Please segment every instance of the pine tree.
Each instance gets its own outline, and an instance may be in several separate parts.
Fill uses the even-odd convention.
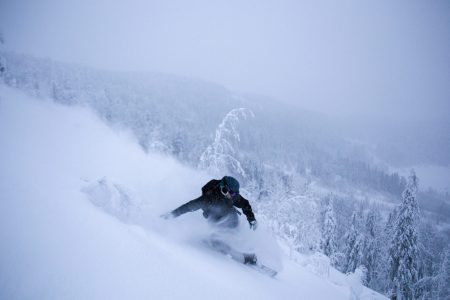
[[[440,272],[439,289],[439,295],[440,299],[450,299],[450,245],[448,248],[447,246],[447,250],[445,253]]]
[[[437,299],[439,292],[439,280],[440,278],[439,273],[441,266],[441,261],[437,262],[441,257],[442,247],[437,251],[435,243],[437,238],[435,228],[430,224],[423,224],[418,228],[419,234],[419,243],[418,241],[420,261],[419,270],[419,280],[415,287],[415,295],[416,299]]]
[[[370,211],[367,215],[365,226],[364,248],[363,255],[363,265],[367,268],[366,279],[366,285],[372,288],[377,289],[381,288],[378,281],[379,277],[380,254],[381,249],[380,244],[380,230],[377,224],[379,223],[380,217],[379,215],[372,211]]]
[[[398,216],[398,207],[395,207],[393,211],[390,212],[386,224],[384,231],[386,236],[391,237],[394,231],[394,228],[396,220]]]
[[[416,197],[417,189],[417,178],[413,170],[410,175],[405,189],[402,194],[402,202],[398,209],[398,213],[393,230],[393,237],[390,245],[389,254],[389,259],[391,287],[390,295],[392,299],[414,299],[414,286],[418,280],[419,251],[418,244],[418,237],[417,228],[419,220],[419,209]]]
[[[393,234],[395,222],[397,217],[397,213],[398,207],[395,207],[389,214],[388,218],[384,227],[383,231],[380,232],[381,235],[379,239],[380,241],[380,253],[383,253],[379,257],[379,262],[377,268],[377,272],[379,276],[378,283],[379,287],[377,290],[389,295],[390,289],[390,283],[391,281],[389,272],[390,264],[390,260],[388,255]]]
[[[357,267],[362,263],[363,255],[363,238],[359,231],[359,221],[360,223],[359,217],[355,211],[351,218],[351,225],[349,230],[346,234],[346,239],[344,255],[345,255],[345,263],[344,272],[349,273],[354,272]]]
[[[322,235],[321,246],[323,253],[329,257],[333,266],[337,265],[336,257],[335,255],[337,251],[336,236],[336,221],[334,213],[332,196],[330,196],[325,212],[322,230]]]

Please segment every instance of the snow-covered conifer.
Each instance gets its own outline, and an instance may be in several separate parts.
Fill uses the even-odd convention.
[[[374,288],[379,287],[377,282],[379,275],[379,271],[380,249],[381,251],[380,242],[380,230],[378,225],[380,220],[380,216],[373,211],[369,211],[366,218],[365,227],[364,245],[363,258],[363,265],[367,268],[366,278],[366,282],[367,286]]]
[[[322,234],[321,247],[324,254],[330,257],[332,263],[334,266],[337,262],[335,260],[335,255],[337,251],[336,236],[336,221],[334,213],[332,196],[330,196],[328,203],[326,207],[324,218],[322,229]]]
[[[441,267],[440,273],[439,288],[439,295],[440,299],[450,299],[450,247],[447,247]]]
[[[344,252],[345,258],[345,262],[344,271],[347,273],[354,272],[357,267],[362,263],[363,257],[363,238],[360,232],[358,227],[359,223],[359,218],[356,212],[353,212],[351,219],[351,225],[345,236],[345,248]]]
[[[394,228],[398,213],[398,207],[395,207],[394,210],[389,213],[384,232],[386,236],[389,240],[389,242],[391,238],[394,230]]]
[[[390,277],[391,283],[390,295],[392,299],[414,299],[414,286],[418,279],[419,253],[417,228],[419,220],[419,209],[416,197],[418,186],[416,174],[413,170],[410,175],[405,189],[402,194],[402,202],[398,209],[397,217],[394,226],[392,240],[390,245],[389,254]]]

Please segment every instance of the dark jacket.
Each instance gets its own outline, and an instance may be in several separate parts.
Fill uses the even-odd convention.
[[[195,211],[199,209],[203,209],[203,216],[212,222],[219,223],[223,221],[227,221],[227,227],[233,227],[237,226],[238,219],[237,216],[238,212],[235,207],[241,208],[246,217],[249,222],[255,220],[255,218],[248,200],[238,194],[234,199],[230,200],[221,193],[219,185],[220,181],[213,179],[204,186],[202,188],[202,196],[190,201],[183,205],[172,211],[172,214],[176,217],[187,212]]]

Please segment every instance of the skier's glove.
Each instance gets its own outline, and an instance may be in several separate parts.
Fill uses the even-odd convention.
[[[253,221],[249,221],[250,229],[255,230],[256,230],[256,229],[258,225],[256,220],[251,220]]]
[[[174,214],[173,216],[172,212],[167,212],[169,213],[162,214],[160,217],[167,220],[170,219],[174,218]]]

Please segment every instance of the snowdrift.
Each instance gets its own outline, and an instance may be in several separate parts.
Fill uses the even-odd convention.
[[[295,263],[280,251],[275,241],[263,228],[254,234],[242,223],[240,239],[255,241],[252,245],[265,258],[282,270],[276,278],[270,278],[201,246],[200,239],[211,232],[198,212],[169,221],[160,220],[159,215],[197,196],[201,186],[210,178],[205,174],[185,167],[169,157],[144,153],[130,133],[109,128],[86,108],[61,106],[48,101],[34,99],[0,84],[0,299],[259,299],[375,299],[383,297],[363,287],[355,276],[346,277],[327,267],[327,275],[307,267],[310,260],[304,256],[304,264]]]

